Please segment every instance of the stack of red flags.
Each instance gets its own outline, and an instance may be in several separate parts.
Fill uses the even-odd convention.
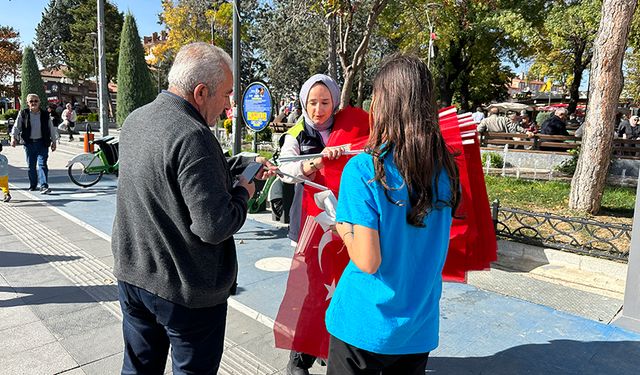
[[[477,125],[472,119],[470,113],[458,115],[455,106],[441,109],[439,116],[439,123],[445,142],[449,148],[456,156],[455,160],[459,170],[462,193],[462,198],[452,224],[449,249],[446,262],[443,271],[443,280],[448,281],[465,282],[467,271],[488,269],[491,263],[497,259],[497,243],[483,174],[479,141],[476,130]]]
[[[290,349],[324,358],[328,356],[329,337],[324,322],[325,313],[339,279],[350,258],[340,238],[334,235],[329,242],[320,240],[326,232],[313,218],[323,211],[314,202],[314,195],[319,190],[305,185],[302,207],[302,229],[293,259],[286,290],[274,326],[275,343],[277,348]],[[475,125],[468,115],[458,116],[451,106],[442,110],[440,114],[440,125],[446,143],[457,156],[456,162],[460,171],[462,199],[451,229],[449,252],[442,277],[448,281],[465,282],[466,271],[487,269],[496,257],[497,245],[485,186]],[[333,131],[326,146],[351,145],[352,150],[362,149],[367,141],[369,133],[369,118],[367,112],[349,106],[335,115]],[[327,187],[338,197],[339,185],[342,171],[349,157],[342,157],[337,160],[325,162],[324,168],[317,172],[314,182]]]

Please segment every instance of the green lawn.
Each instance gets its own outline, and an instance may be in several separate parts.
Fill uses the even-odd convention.
[[[570,189],[570,184],[566,182],[550,181],[534,181],[498,176],[485,176],[489,200],[499,199],[502,206],[538,212],[547,212],[565,216],[572,216],[587,217],[601,221],[631,224],[635,205],[636,188],[606,186],[602,204],[601,213],[595,217],[568,210],[568,200]]]

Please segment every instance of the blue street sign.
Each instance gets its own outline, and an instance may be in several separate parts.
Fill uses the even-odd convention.
[[[242,112],[245,123],[251,130],[258,132],[264,129],[268,124],[272,114],[272,101],[270,93],[267,87],[263,83],[255,82],[250,84],[244,92],[242,106]]]

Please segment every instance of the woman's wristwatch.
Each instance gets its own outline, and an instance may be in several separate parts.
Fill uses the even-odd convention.
[[[312,159],[309,163],[310,168],[311,168],[315,171],[319,170],[319,169],[316,165]]]

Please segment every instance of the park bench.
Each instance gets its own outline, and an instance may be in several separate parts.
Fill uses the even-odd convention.
[[[294,123],[273,122],[269,124],[269,126],[274,133],[284,133],[289,130],[289,129],[295,125]]]
[[[613,139],[613,154],[615,157],[627,159],[640,160],[640,140],[631,140],[619,138]]]
[[[562,152],[579,148],[581,145],[581,139],[573,136],[551,135],[537,134],[530,136],[520,133],[486,132],[481,132],[480,137],[481,147],[488,149],[503,149],[506,144],[509,148],[522,149],[527,151],[542,152]],[[617,138],[613,138],[613,144],[612,153],[614,157],[628,159],[640,160],[640,140],[628,140]]]

